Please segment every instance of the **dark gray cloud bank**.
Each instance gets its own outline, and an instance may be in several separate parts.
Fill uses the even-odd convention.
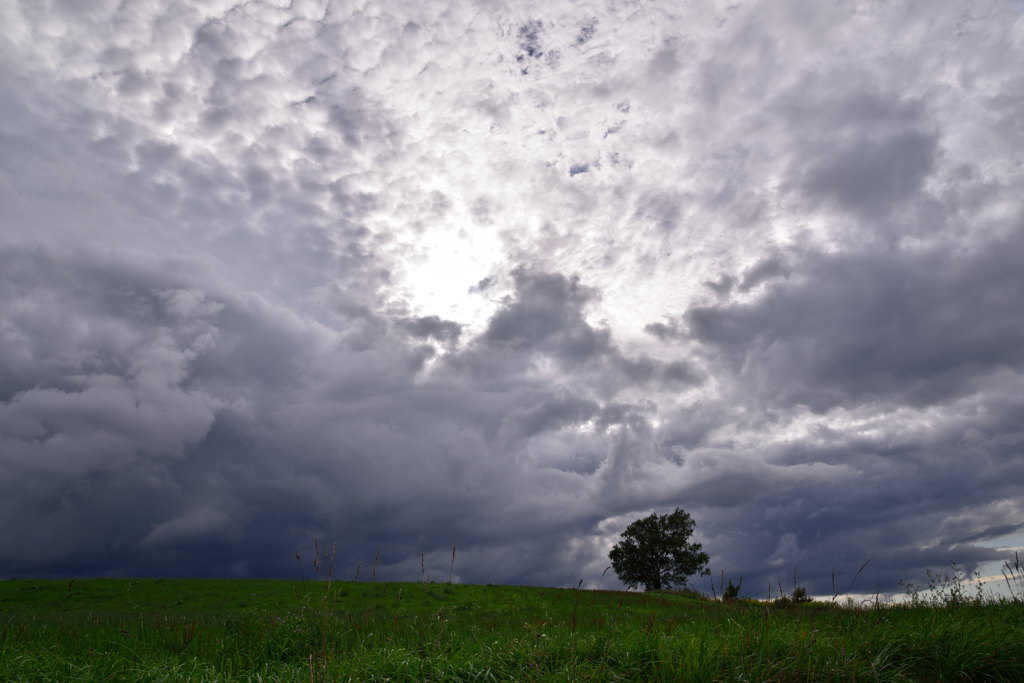
[[[296,576],[294,551],[310,554],[313,537],[336,544],[339,576],[382,553],[381,578],[418,580],[422,552],[432,577],[446,580],[454,541],[458,581],[614,587],[606,552],[629,520],[680,505],[692,513],[715,570],[742,577],[755,596],[795,572],[812,592],[831,592],[831,571],[847,582],[869,557],[859,588],[886,591],[955,560],[970,571],[1006,557],[1024,535],[1024,211],[1019,44],[1023,23],[1020,3],[737,3],[680,9],[676,3],[524,3],[158,2],[6,3],[0,10],[0,514],[0,576]]]

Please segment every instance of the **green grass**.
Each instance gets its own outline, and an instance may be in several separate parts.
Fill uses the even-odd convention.
[[[0,681],[319,681],[323,680],[754,681],[1024,681],[1024,606],[1021,602],[945,605],[928,604],[857,611],[814,602],[781,607],[742,601],[725,604],[684,595],[418,583],[99,579],[73,581],[0,581]]]

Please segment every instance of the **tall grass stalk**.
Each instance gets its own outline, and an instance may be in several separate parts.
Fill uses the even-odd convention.
[[[456,557],[456,550],[457,542],[453,542],[452,547],[450,569],[449,578],[448,582],[450,585],[453,581],[453,572],[454,564]]]
[[[1015,551],[1012,565],[1009,560],[1004,562],[1001,572],[1009,591],[1010,600],[1017,602],[1024,602],[1024,567],[1022,567],[1019,557],[1019,553]]]

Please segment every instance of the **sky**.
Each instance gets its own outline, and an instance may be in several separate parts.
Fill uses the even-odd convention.
[[[368,577],[379,548],[379,579],[617,588],[607,554],[629,521],[681,507],[691,514],[715,576],[741,577],[754,598],[796,579],[813,593],[854,590],[891,592],[951,563],[988,574],[1024,543],[1024,10],[1016,0],[678,2],[666,0],[425,1],[314,0],[0,0],[0,520],[0,577],[164,576],[297,578],[318,544],[336,547],[335,578]]]

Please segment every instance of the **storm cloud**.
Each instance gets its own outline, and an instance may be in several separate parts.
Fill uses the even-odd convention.
[[[1017,2],[852,5],[791,2],[606,4],[471,2],[98,2],[8,3],[0,8],[0,513],[0,576],[296,576],[295,552],[335,541],[340,578],[381,556],[380,578],[416,581],[423,556],[431,578],[447,580],[453,542],[459,581],[618,587],[604,571],[610,546],[633,518],[679,506],[692,513],[713,570],[737,577],[758,597],[796,573],[812,593],[831,593],[832,570],[846,582],[868,558],[857,588],[885,592],[951,562],[983,571],[1022,543],[1024,475],[1024,204],[1021,199],[1024,83],[1014,68],[1023,19]]]

